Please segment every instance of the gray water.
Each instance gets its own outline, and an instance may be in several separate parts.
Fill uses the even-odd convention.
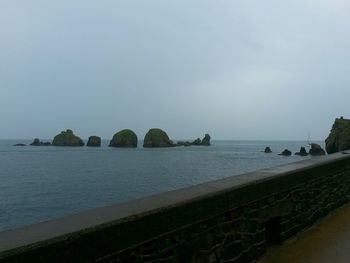
[[[112,204],[171,190],[185,187],[252,171],[310,158],[297,156],[285,157],[276,155],[286,148],[294,152],[298,151],[301,146],[305,146],[307,142],[285,141],[214,141],[211,147],[199,146],[150,149],[141,147],[134,149],[108,148],[106,140],[101,148],[75,147],[36,147],[32,146],[18,147],[11,146],[18,142],[30,143],[30,141],[10,141],[0,140],[0,230],[10,229],[33,223],[47,220],[89,209]],[[267,145],[275,152],[269,155],[262,152]]]

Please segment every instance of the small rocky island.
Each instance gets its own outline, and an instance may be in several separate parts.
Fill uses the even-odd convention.
[[[210,146],[211,144],[210,142],[211,138],[209,134],[205,134],[205,136],[202,140],[199,138],[196,139],[192,142],[186,141],[178,141],[176,145],[177,146]]]
[[[40,141],[40,140],[39,138],[35,138],[31,144],[29,145],[34,146],[50,146],[51,144],[50,142],[46,142]]]
[[[272,151],[270,147],[269,146],[265,148],[264,153],[272,153]]]
[[[153,128],[149,130],[145,136],[144,141],[143,147],[147,148],[158,147],[173,147],[175,146],[171,140],[169,138],[166,132],[160,129],[156,128]]]
[[[82,139],[74,134],[72,130],[68,129],[65,131],[63,131],[59,134],[54,137],[52,144],[54,146],[84,146],[84,143]]]
[[[27,145],[22,143],[18,143],[13,145],[14,146],[18,146],[23,147],[21,146],[25,146]]]
[[[319,144],[313,143],[310,144],[311,147],[309,151],[309,154],[312,156],[321,156],[326,154],[324,149],[322,149],[322,148]]]
[[[109,145],[111,147],[118,147],[133,148],[137,147],[138,141],[137,135],[132,130],[128,129],[124,129],[114,134],[114,135]]]
[[[89,147],[100,147],[101,145],[101,138],[98,136],[90,136],[89,138],[86,146]]]
[[[326,139],[325,141],[326,145],[326,150],[328,154],[339,152],[345,150],[350,149],[350,121],[349,119],[345,119],[342,117],[338,118],[336,118],[329,135]]]
[[[206,146],[210,146],[210,142],[211,138],[209,134],[205,134],[205,136],[202,140],[201,145]]]
[[[299,151],[300,152],[296,152],[295,155],[304,156],[308,156],[309,154],[307,152],[305,147],[301,147]]]
[[[286,149],[284,151],[279,154],[279,155],[286,156],[291,156],[292,152],[290,150]]]

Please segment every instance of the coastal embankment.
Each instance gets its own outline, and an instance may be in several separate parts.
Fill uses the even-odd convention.
[[[214,262],[226,261],[235,262],[251,262],[263,256],[269,244],[280,244],[297,233],[309,227],[318,220],[350,200],[350,154],[344,152],[311,159],[210,182],[98,209],[91,210],[66,217],[0,233],[0,262],[23,262],[27,261],[44,262],[145,262],[203,262],[210,259]]]

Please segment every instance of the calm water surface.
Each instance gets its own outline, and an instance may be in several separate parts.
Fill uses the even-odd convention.
[[[30,143],[30,141],[0,141],[0,230],[10,229],[29,224],[42,221],[93,208],[112,204],[153,194],[180,188],[260,169],[297,161],[308,158],[299,156],[283,157],[276,154],[287,148],[293,152],[299,151],[300,146],[305,146],[306,142],[286,141],[213,141],[213,145],[209,147],[200,146],[151,149],[140,148],[132,149],[108,148],[106,140],[101,148],[75,147],[15,147],[11,145],[18,142]],[[266,146],[270,146],[275,153],[267,154],[261,152]]]

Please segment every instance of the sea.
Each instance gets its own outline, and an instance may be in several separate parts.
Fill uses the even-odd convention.
[[[303,141],[212,141],[212,146],[200,146],[165,148],[143,148],[141,141],[138,148],[130,149],[108,147],[108,141],[103,141],[102,146],[98,148],[82,147],[26,146],[12,146],[16,143],[30,144],[31,140],[0,140],[0,231],[11,229],[64,216],[99,207],[118,203],[176,189],[192,186],[206,182],[288,163],[295,162],[314,157],[302,157],[294,155],[287,157],[277,155],[285,149],[296,152],[303,146],[308,147],[307,142]],[[263,152],[266,146],[270,147],[274,153],[268,154]],[[316,142],[323,146],[323,142]]]

